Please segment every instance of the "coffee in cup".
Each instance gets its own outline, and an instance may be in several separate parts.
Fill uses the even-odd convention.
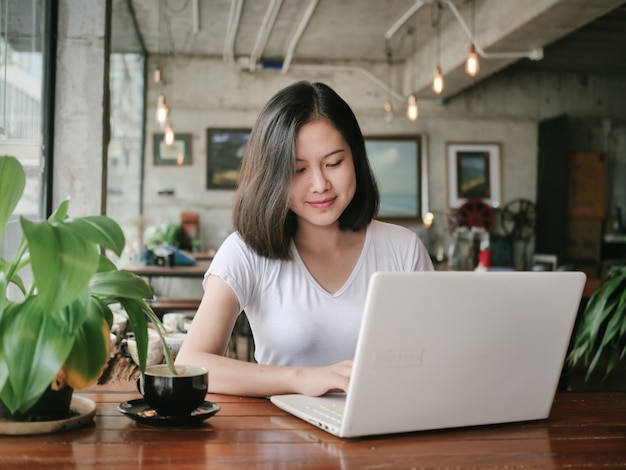
[[[188,365],[174,365],[178,375],[174,375],[167,364],[160,364],[147,367],[145,373],[137,381],[138,390],[143,395],[146,402],[161,416],[181,416],[188,415],[203,403],[208,389],[208,372],[204,367]]]

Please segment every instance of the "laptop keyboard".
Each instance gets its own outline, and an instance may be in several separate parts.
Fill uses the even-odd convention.
[[[343,414],[343,406],[329,406],[320,404],[314,407],[307,407],[311,413],[311,414],[323,417],[332,422],[339,424],[341,423]]]

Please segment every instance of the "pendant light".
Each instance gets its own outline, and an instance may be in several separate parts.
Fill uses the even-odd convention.
[[[434,73],[433,84],[432,86],[433,90],[436,94],[440,94],[443,90],[444,85],[443,81],[443,77],[440,66],[436,66]]]
[[[154,83],[159,86],[159,95],[157,100],[156,115],[156,120],[160,127],[164,128],[167,123],[169,115],[169,109],[164,92],[163,93],[164,79],[160,63],[161,45],[162,8],[162,0],[159,0],[158,22],[157,29],[157,66],[154,72]]]
[[[167,123],[165,130],[164,140],[167,145],[172,145],[175,137],[173,129],[170,123]]]
[[[390,123],[392,122],[394,117],[393,108],[389,91],[392,87],[392,52],[391,48],[388,43],[386,47],[387,65],[387,82],[388,88],[386,101],[384,105],[385,117],[385,122]]]
[[[417,104],[416,97],[413,93],[409,97],[408,101],[407,114],[407,118],[411,121],[415,121],[419,116],[419,112]]]
[[[477,75],[479,71],[479,62],[474,43],[475,39],[475,0],[472,0],[471,15],[471,39],[472,41],[470,45],[468,59],[467,57],[465,69],[467,74],[473,77]]]
[[[476,53],[474,44],[472,43],[470,46],[469,54],[466,63],[466,67],[465,67],[467,74],[473,77],[477,75],[479,71],[479,64],[478,57]]]
[[[165,95],[161,93],[158,98],[157,105],[156,115],[156,119],[159,125],[164,126],[167,121],[169,114],[169,107],[167,106],[166,99]]]
[[[406,113],[407,117],[410,121],[414,121],[418,118],[419,114],[416,97],[413,92],[408,99],[408,104]],[[408,28],[408,34],[413,36],[412,44],[411,59],[415,57],[416,44],[415,31],[413,27]],[[411,79],[409,82],[411,87],[413,86],[412,79],[412,72],[411,75]]]
[[[441,30],[441,20],[442,6],[441,2],[437,2],[437,15],[434,21],[437,29],[436,36],[436,62],[437,64],[434,71],[434,75],[432,87],[433,91],[437,94],[439,94],[443,91],[444,85],[443,76],[442,71],[440,65],[441,61],[440,60],[441,55],[440,52]]]

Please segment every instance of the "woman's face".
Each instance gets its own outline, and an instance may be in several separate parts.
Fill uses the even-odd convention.
[[[354,196],[356,189],[356,178],[351,150],[341,133],[325,120],[319,119],[304,125],[299,131],[296,138],[296,171],[291,185],[289,207],[296,215],[300,222],[307,222],[317,226],[327,226],[337,223],[339,218]]]

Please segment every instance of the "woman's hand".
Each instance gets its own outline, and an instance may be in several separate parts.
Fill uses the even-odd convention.
[[[319,396],[329,392],[338,391],[342,391],[347,392],[351,375],[353,360],[347,360],[330,366],[322,367],[306,367],[299,369],[296,379],[297,382],[295,388],[302,394],[312,396]]]

